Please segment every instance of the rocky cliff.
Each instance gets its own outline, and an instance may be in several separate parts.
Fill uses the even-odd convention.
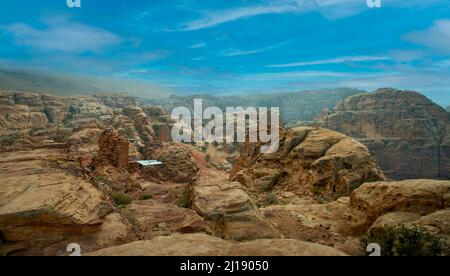
[[[244,147],[239,159],[235,163],[231,175],[231,179],[240,182],[250,190],[258,194],[274,190],[281,190],[294,193],[298,195],[308,195],[336,197],[347,196],[356,188],[366,182],[385,180],[385,176],[374,159],[365,146],[353,139],[339,133],[325,129],[306,127],[298,127],[286,131],[281,129],[280,149],[274,154],[261,154],[259,149],[260,145],[253,143],[247,143]]]
[[[450,121],[448,112],[422,95],[416,92],[391,89],[381,89],[372,93],[356,95],[349,98],[339,104],[331,111],[322,113],[317,120],[324,127],[338,131],[357,139],[369,148],[376,158],[384,172],[392,179],[408,179],[421,178],[446,179],[450,178]]]

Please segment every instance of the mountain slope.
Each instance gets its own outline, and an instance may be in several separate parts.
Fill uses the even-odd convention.
[[[364,91],[354,89],[338,88],[340,89],[318,90],[304,91],[275,94],[262,94],[235,96],[215,96],[206,94],[202,95],[182,96],[172,96],[167,99],[154,100],[150,103],[162,105],[166,110],[170,111],[177,107],[183,106],[188,107],[192,112],[194,99],[203,99],[203,108],[213,106],[217,106],[223,110],[227,107],[236,107],[241,106],[246,107],[250,106],[259,107],[279,107],[284,122],[297,121],[305,121],[312,120],[316,114],[320,113],[325,108],[332,108],[340,101],[350,96],[364,92]]]
[[[412,179],[419,178],[446,179],[450,178],[450,116],[443,108],[419,93],[411,91],[404,91],[388,88],[378,90],[373,93],[363,94],[350,97],[328,112],[324,112],[317,117],[322,126],[340,132],[357,139],[369,148],[375,156],[383,170],[392,179]]]
[[[89,95],[101,93],[126,93],[147,98],[154,98],[167,97],[168,93],[159,87],[141,81],[119,80],[109,78],[55,74],[46,73],[38,71],[10,69],[0,69],[0,90],[28,91],[32,91],[44,93],[49,93],[62,96],[75,95]]]

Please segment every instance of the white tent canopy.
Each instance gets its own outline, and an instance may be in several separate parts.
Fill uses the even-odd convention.
[[[155,160],[140,160],[136,161],[133,161],[143,166],[155,166],[162,165],[163,163],[159,161]]]

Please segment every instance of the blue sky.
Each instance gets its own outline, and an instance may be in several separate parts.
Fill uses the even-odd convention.
[[[229,94],[282,92],[324,88],[347,87],[371,90],[382,87],[418,90],[442,105],[450,105],[450,0],[382,0],[382,8],[369,8],[364,0],[163,0],[159,1],[81,0],[82,8],[68,9],[65,0],[0,0],[0,67],[13,67],[116,78],[144,80],[175,93],[185,94],[198,93]]]

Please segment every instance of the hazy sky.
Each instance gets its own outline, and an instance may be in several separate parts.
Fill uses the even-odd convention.
[[[316,88],[348,87],[371,90],[381,87],[418,90],[442,105],[450,105],[450,0],[382,0],[382,8],[369,8],[364,0],[188,0],[169,1],[81,0],[82,8],[68,9],[65,0],[0,0],[0,67],[17,67],[50,70],[60,72],[107,76],[122,79],[144,79],[177,93],[206,93],[223,94],[265,92],[282,92]]]

